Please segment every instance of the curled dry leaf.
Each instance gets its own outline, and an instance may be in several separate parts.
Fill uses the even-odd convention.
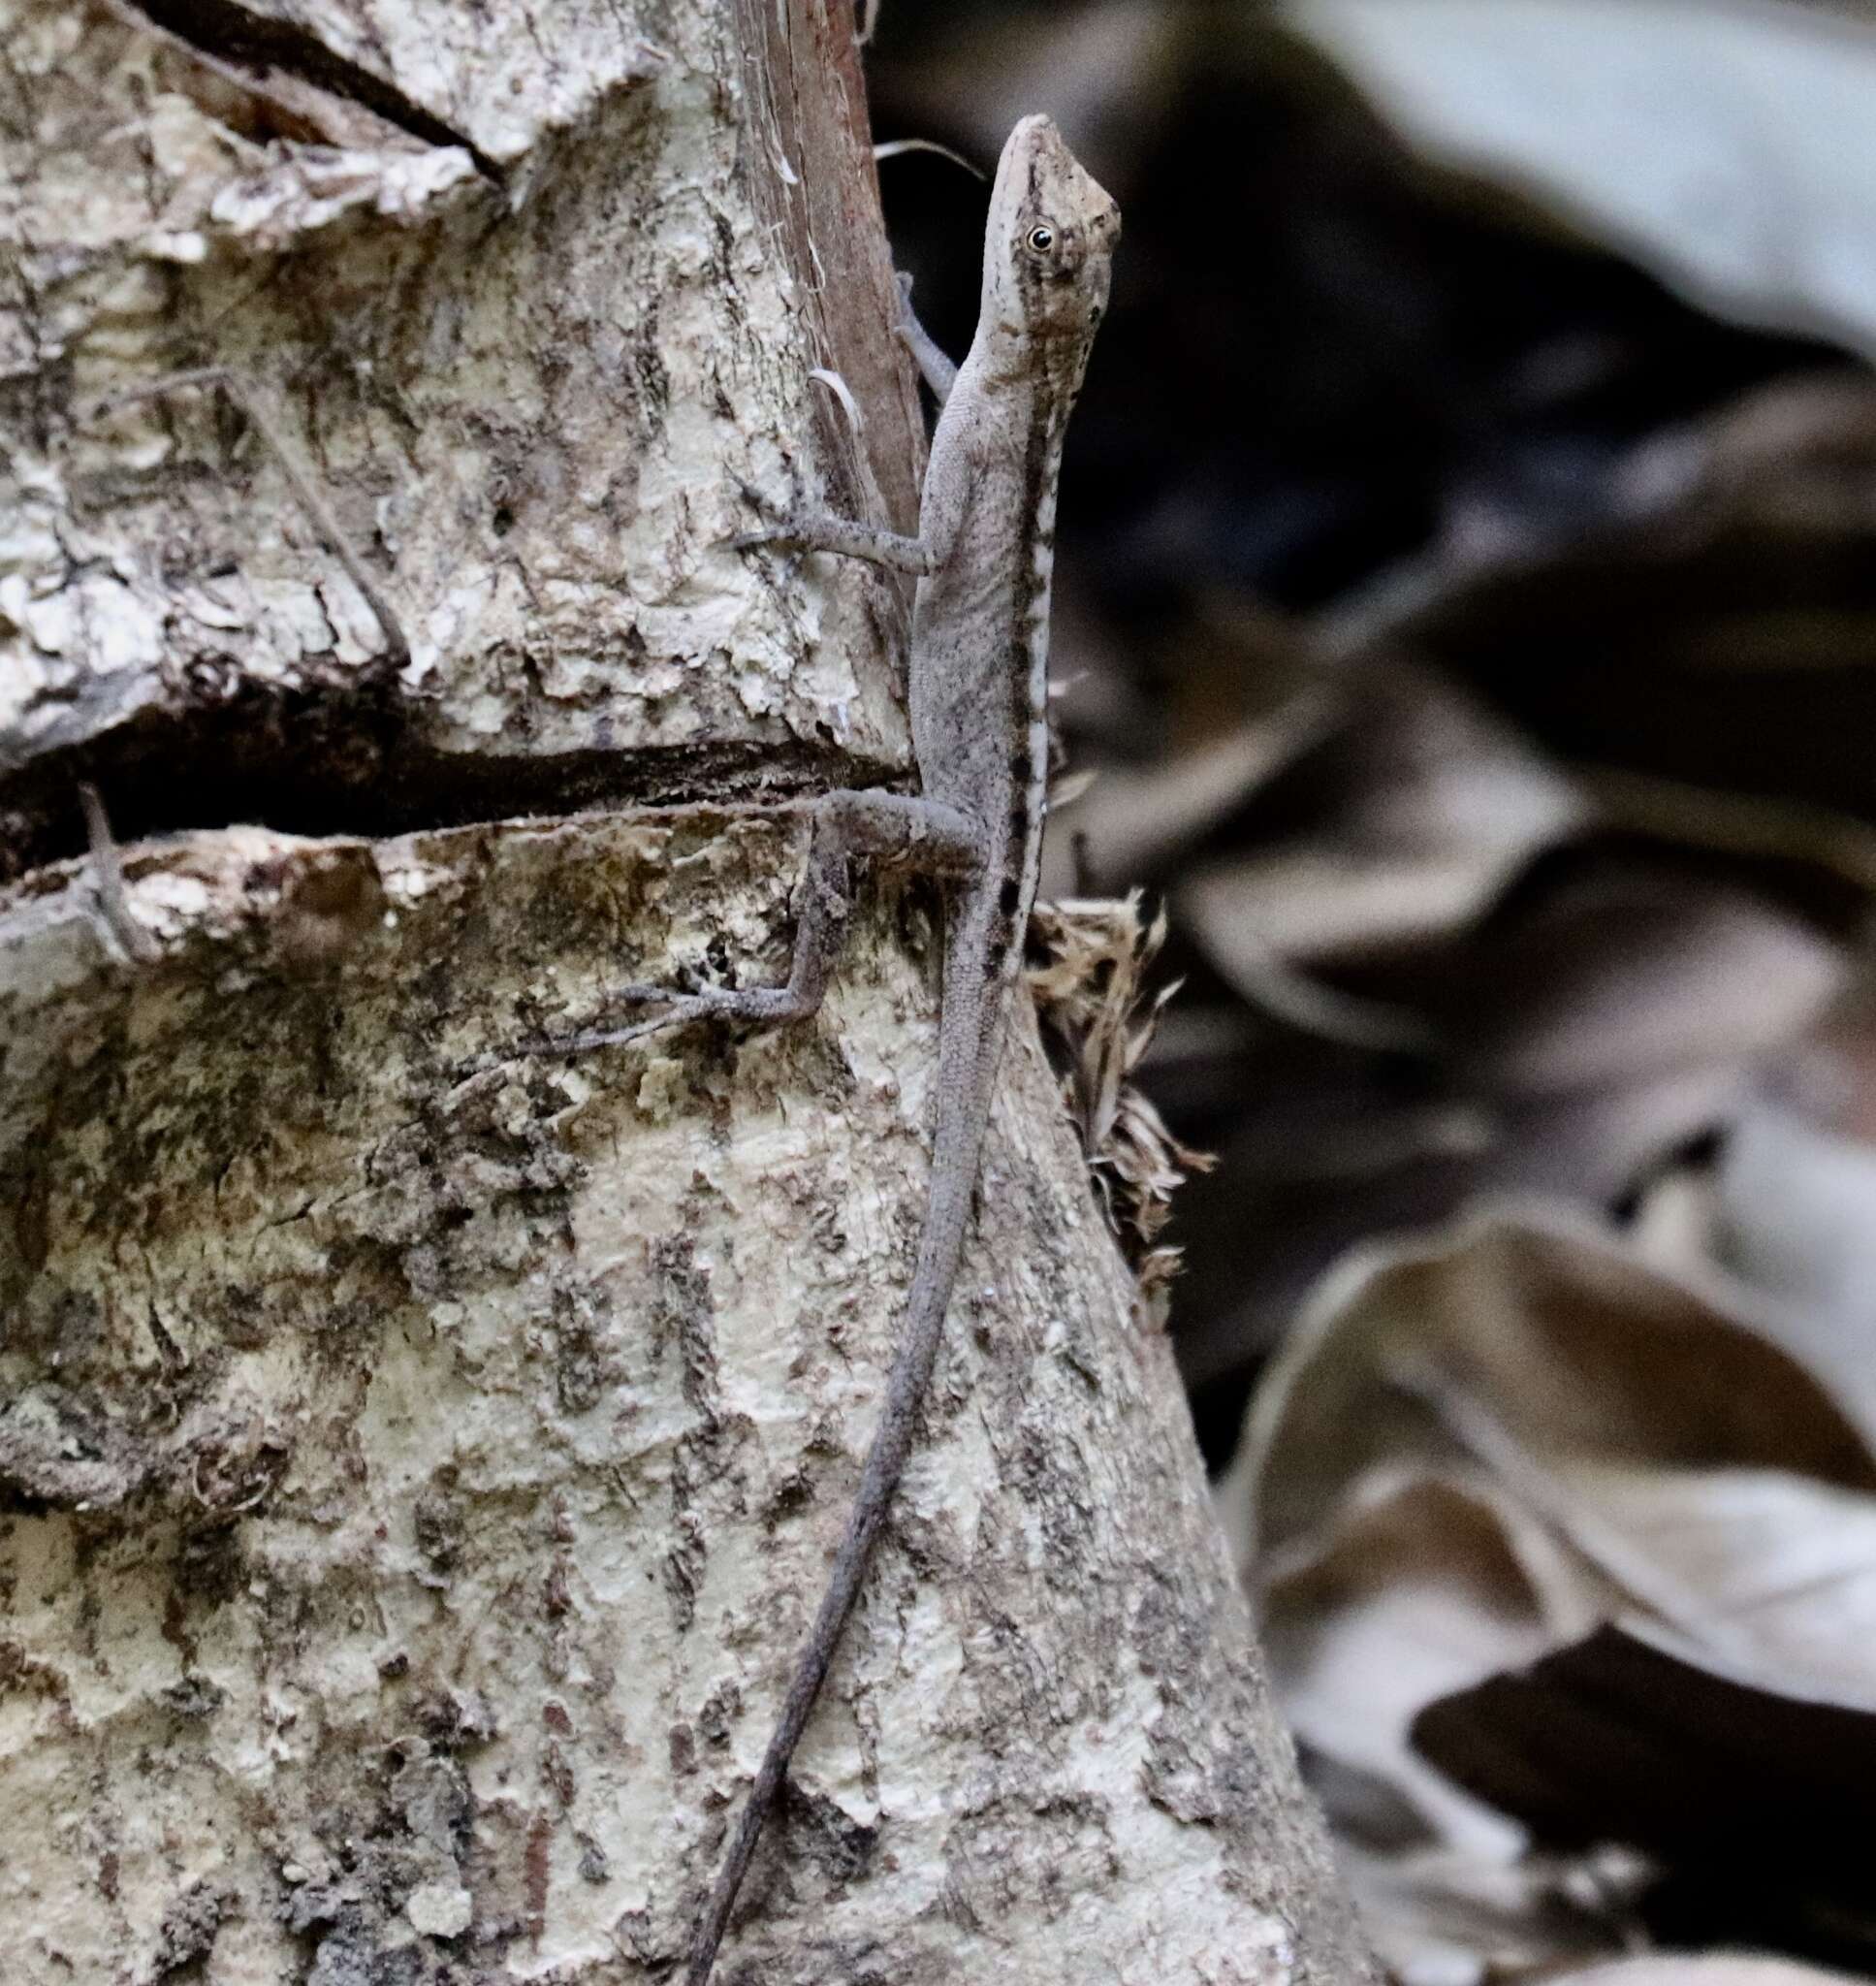
[[[1288,0],[1288,16],[1344,63],[1393,122],[1441,159],[1502,176],[1714,310],[1758,325],[1826,333],[1876,352],[1876,254],[1864,221],[1876,182],[1876,138],[1865,111],[1876,77],[1876,29],[1847,10],[1765,5],[1688,9],[1669,0],[1538,0],[1510,8],[1480,7],[1466,0]]]
[[[1363,669],[1353,719],[1313,753],[1294,779],[1307,782],[1321,825],[1285,840],[1204,861],[1179,895],[1180,907],[1214,964],[1230,980],[1248,941],[1256,969],[1271,952],[1292,961],[1368,954],[1460,928],[1478,914],[1531,857],[1587,821],[1590,808],[1578,792],[1511,731],[1463,695],[1412,669],[1372,663]]]
[[[1539,1524],[1479,1472],[1438,1473],[1406,1466],[1370,1471],[1318,1530],[1260,1569],[1260,1625],[1264,1647],[1284,1688],[1286,1717],[1304,1746],[1321,1759],[1390,1787],[1417,1817],[1425,1840],[1460,1846],[1493,1864],[1508,1861],[1522,1844],[1521,1834],[1456,1790],[1413,1751],[1409,1735],[1415,1718],[1429,1702],[1480,1682],[1501,1668],[1522,1665],[1594,1625],[1606,1595]],[[1319,1788],[1337,1825],[1359,1837],[1359,1820],[1324,1782]]]
[[[1657,1856],[1727,1850],[1766,1801],[1843,1814],[1845,1725],[1856,1732],[1863,1785],[1876,1785],[1876,1457],[1831,1393],[1766,1335],[1741,1291],[1653,1270],[1605,1233],[1549,1214],[1482,1216],[1438,1235],[1368,1250],[1331,1276],[1267,1375],[1220,1499],[1247,1582],[1259,1599],[1277,1687],[1308,1751],[1405,1801],[1428,1837],[1389,1855],[1367,1843],[1348,1870],[1402,1977],[1419,1977],[1447,1949],[1453,1871],[1470,1865],[1486,1891],[1527,1845],[1512,1819],[1566,1855],[1613,1840]],[[1600,1667],[1612,1634],[1654,1650],[1607,1673],[1647,1675],[1624,1700]],[[1831,1718],[1840,1763],[1816,1773],[1792,1733],[1814,1733]],[[1339,1813],[1334,1775],[1322,1781],[1333,1820],[1359,1842],[1360,1812]],[[1548,1938],[1534,1895],[1518,1935]],[[1472,1952],[1482,1967],[1507,1934],[1503,1926]],[[1726,1776],[1732,1833],[1710,1782]],[[1654,1715],[1678,1687],[1673,1717]]]
[[[1512,1865],[1432,1846],[1385,1857],[1344,1843],[1341,1863],[1360,1905],[1362,1923],[1390,1976],[1405,1986],[1471,1986],[1475,1981],[1551,1973],[1548,1969],[1633,1948],[1638,1935],[1630,1906],[1652,1871],[1642,1858],[1613,1848],[1574,1855],[1531,1854]]]
[[[1876,1440],[1876,1317],[1868,1297],[1876,1282],[1876,990],[1865,977],[1807,1035],[1767,1067],[1738,1114],[1715,1171],[1708,1232],[1701,1237],[1719,1262],[1773,1303],[1771,1328],[1793,1352],[1835,1386]]]
[[[1153,874],[1198,847],[1251,798],[1324,738],[1347,716],[1344,696],[1326,682],[1307,682],[1277,705],[1160,763],[1141,769],[1119,766],[1106,769],[1076,822],[1093,873],[1100,879]]]
[[[1630,1087],[1699,1067],[1736,1073],[1800,1033],[1846,981],[1844,954],[1800,921],[1743,891],[1663,864],[1611,860],[1553,890],[1511,929],[1465,947],[1472,973],[1451,976],[1435,1009],[1448,1033],[1471,1023],[1460,1059],[1477,1081],[1513,1094],[1538,1095]]]
[[[1177,981],[1149,995],[1143,982],[1166,936],[1163,912],[1149,925],[1142,923],[1137,891],[1123,900],[1083,900],[1034,906],[1029,933],[1033,955],[1041,955],[1027,976],[1046,1029],[1061,1049],[1062,1088],[1108,1218],[1135,1270],[1141,1317],[1157,1327],[1163,1324],[1169,1283],[1176,1272],[1179,1251],[1159,1241],[1170,1215],[1172,1194],[1190,1171],[1208,1169],[1213,1160],[1174,1139],[1153,1105],[1130,1079],[1151,1042],[1161,1009],[1177,990]]]
[[[1836,913],[1852,918],[1872,888],[1870,762],[1855,746],[1866,729],[1875,624],[1866,581],[1876,525],[1876,385],[1837,364],[1813,361],[1805,369],[1639,442],[1615,475],[1608,512],[1582,529],[1554,532],[1483,562],[1424,554],[1318,619],[1314,638],[1333,655],[1404,651],[1472,686],[1555,753],[1610,824],[1709,851],[1784,895],[1829,893]]]
[[[1757,1674],[1777,1689],[1823,1696],[1876,1713],[1876,1497],[1781,1470],[1668,1471],[1590,1466],[1570,1472],[1582,1502],[1639,1557],[1664,1570],[1694,1603],[1674,1625],[1716,1660],[1729,1661],[1740,1674]]]
[[[1718,1296],[1651,1270],[1591,1225],[1567,1215],[1532,1212],[1471,1218],[1449,1232],[1361,1251],[1330,1276],[1260,1388],[1223,1495],[1247,1502],[1239,1532],[1259,1558],[1318,1524],[1368,1467],[1409,1459],[1442,1463],[1477,1459],[1427,1399],[1428,1384],[1480,1407],[1541,1465],[1558,1461],[1790,1469],[1843,1488],[1876,1491],[1876,1459],[1829,1392]]]
[[[1862,373],[1834,368],[1779,380],[1750,392],[1704,424],[1666,433],[1636,450],[1621,477],[1622,497],[1638,517],[1656,517],[1692,539],[1744,520],[1777,525],[1792,530],[1837,529],[1846,523],[1876,527],[1876,386]]]
[[[1617,1833],[1683,1871],[1731,1872],[1750,1911],[1833,1919],[1839,1941],[1876,1951],[1876,1916],[1868,1901],[1865,1845],[1876,1823],[1876,1714],[1786,1690],[1730,1669],[1703,1650],[1651,1622],[1606,1626],[1520,1672],[1508,1673],[1429,1706],[1415,1725],[1415,1743],[1455,1778],[1550,1842],[1581,1842]]]

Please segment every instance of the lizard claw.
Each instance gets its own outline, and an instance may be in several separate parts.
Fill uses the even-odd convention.
[[[769,522],[759,529],[736,534],[727,541],[733,550],[746,550],[789,540],[788,521],[789,513],[750,483],[739,477],[736,483],[747,503]]]
[[[613,998],[630,1004],[661,1005],[664,1010],[624,1026],[588,1029],[569,1036],[538,1040],[525,1045],[522,1053],[572,1055],[596,1048],[628,1044],[661,1030],[699,1021],[713,1021],[761,1025],[800,1018],[812,1012],[818,998],[806,1000],[792,987],[761,987],[742,990],[709,987],[689,994],[659,986],[630,985],[616,989]]]
[[[549,1056],[580,1053],[598,1047],[627,1043],[685,1019],[696,998],[666,986],[630,982],[608,990],[608,1004],[629,1007],[662,1005],[670,1010],[615,1028],[588,1028],[569,1035],[535,1038],[520,1044],[519,1053],[531,1056]]]
[[[626,1045],[674,1024],[684,1016],[668,1012],[620,1028],[588,1030],[566,1036],[541,1038],[522,1044],[521,1053],[532,1056],[573,1056],[604,1047]]]
[[[920,329],[911,302],[914,279],[910,272],[900,271],[895,272],[899,296],[899,314],[892,328],[894,336],[909,346]]]

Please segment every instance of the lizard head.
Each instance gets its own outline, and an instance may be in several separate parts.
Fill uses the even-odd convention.
[[[986,234],[983,304],[984,321],[1016,335],[1047,342],[1068,341],[1086,346],[1104,311],[1108,298],[1112,251],[1120,232],[1119,207],[1075,159],[1049,116],[1037,114],[1022,118],[1006,141],[997,172]]]

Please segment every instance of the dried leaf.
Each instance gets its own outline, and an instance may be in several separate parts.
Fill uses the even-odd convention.
[[[1767,1072],[1742,1104],[1716,1169],[1709,1245],[1725,1266],[1775,1300],[1767,1326],[1783,1343],[1832,1383],[1876,1440],[1876,1314],[1868,1299],[1876,1279],[1876,1022],[1870,987],[1862,983]]]
[[[1179,894],[1178,904],[1215,965],[1229,979],[1248,956],[1255,976],[1272,953],[1289,961],[1363,954],[1455,930],[1474,918],[1526,861],[1589,818],[1585,800],[1518,738],[1463,695],[1399,667],[1370,667],[1359,684],[1358,720],[1314,753],[1288,782],[1292,808],[1308,793],[1322,823],[1310,831],[1200,863]]]
[[[1342,696],[1320,681],[1302,687],[1274,709],[1145,770],[1116,767],[1105,770],[1097,790],[1076,823],[1097,879],[1149,875],[1193,847],[1327,734],[1346,707]]]
[[[1172,1194],[1190,1171],[1208,1169],[1212,1160],[1172,1137],[1156,1108],[1131,1080],[1154,1036],[1161,1010],[1178,989],[1175,982],[1149,996],[1143,982],[1165,938],[1164,913],[1143,927],[1137,891],[1124,900],[1086,900],[1035,906],[1030,922],[1031,950],[1042,958],[1027,975],[1045,1027],[1061,1047],[1063,1091],[1109,1221],[1135,1269],[1140,1314],[1155,1325],[1163,1324],[1167,1287],[1176,1271],[1177,1251],[1158,1243],[1170,1214]]]
[[[1373,1250],[1336,1274],[1269,1375],[1220,1499],[1247,1580],[1259,1594],[1279,1697],[1310,1751],[1407,1805],[1430,1839],[1385,1856],[1373,1847],[1351,1870],[1405,1976],[1443,1956],[1467,1871],[1487,1889],[1522,1845],[1502,1832],[1508,1814],[1564,1851],[1615,1840],[1679,1865],[1745,1855],[1771,1819],[1791,1908],[1852,1908],[1825,1846],[1866,1838],[1876,1787],[1876,1458],[1822,1385],[1756,1329],[1741,1293],[1657,1272],[1594,1230],[1530,1216],[1479,1220],[1424,1241]],[[1533,1896],[1508,1925],[1474,1924],[1475,1959],[1523,1936],[1544,1953],[1542,1917]]]
[[[1728,1662],[1736,1674],[1759,1676],[1769,1688],[1876,1710],[1876,1496],[1817,1483],[1782,1470],[1669,1470],[1579,1465],[1564,1471],[1574,1496],[1607,1533],[1620,1537],[1630,1556],[1660,1570],[1691,1602],[1671,1624],[1709,1659]]]
[[[1449,977],[1435,1011],[1449,1032],[1469,1021],[1465,1061],[1476,1079],[1496,1089],[1529,1094],[1633,1085],[1704,1066],[1738,1070],[1798,1037],[1847,980],[1845,955],[1801,922],[1733,888],[1660,866],[1608,861],[1576,883],[1558,889],[1512,928],[1465,947],[1467,973]]]
[[[1430,1703],[1587,1632],[1601,1616],[1605,1593],[1534,1521],[1483,1478],[1403,1469],[1375,1468],[1358,1482],[1320,1531],[1256,1569],[1262,1596],[1260,1629],[1289,1724],[1310,1750],[1386,1784],[1416,1812],[1430,1839],[1503,1862],[1522,1845],[1521,1838],[1425,1766],[1408,1741],[1415,1717]]]
[[[1658,1627],[1634,1621],[1608,1626],[1516,1674],[1506,1674],[1428,1707],[1415,1725],[1415,1743],[1452,1778],[1553,1842],[1619,1838],[1669,1856],[1722,1857],[1737,1846],[1758,1863],[1857,1861],[1876,1823],[1876,1713],[1778,1690],[1760,1679],[1739,1676]]]
[[[1479,1406],[1543,1467],[1555,1462],[1787,1469],[1840,1488],[1876,1492],[1876,1459],[1827,1389],[1711,1292],[1653,1271],[1594,1228],[1556,1213],[1470,1219],[1447,1233],[1363,1251],[1331,1275],[1262,1384],[1223,1495],[1247,1499],[1241,1526],[1258,1554],[1270,1553],[1319,1524],[1359,1475],[1380,1462],[1476,1460],[1421,1392],[1404,1390],[1402,1373],[1432,1374],[1451,1393]]]
[[[1479,1982],[1530,1975],[1556,1976],[1547,1969],[1634,1948],[1638,1934],[1629,1908],[1653,1871],[1641,1857],[1606,1847],[1576,1855],[1535,1854],[1511,1863],[1436,1847],[1393,1855],[1379,1855],[1344,1842],[1337,1856],[1368,1935],[1390,1976],[1405,1986],[1479,1986]],[[1800,1986],[1826,1978],[1793,1970],[1799,1978],[1765,1982],[1765,1986]],[[1564,1976],[1589,1978],[1604,1969],[1592,1968]]]
[[[1466,0],[1289,0],[1288,15],[1346,65],[1390,117],[1437,155],[1475,171],[1495,172],[1648,267],[1709,309],[1752,323],[1841,337],[1876,353],[1876,253],[1865,219],[1876,199],[1876,125],[1866,113],[1876,87],[1876,27],[1818,9],[1740,6],[1695,10],[1664,0],[1525,0],[1516,7],[1480,6]]]

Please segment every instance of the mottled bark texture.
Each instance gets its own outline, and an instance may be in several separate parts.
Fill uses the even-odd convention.
[[[921,444],[876,208],[850,16],[816,0],[287,0],[0,1],[0,1971],[11,1986],[182,1979],[357,1986],[662,1978],[684,1947],[734,1798],[758,1754],[867,1440],[921,1209],[937,993],[930,898],[881,881],[825,1015],[792,1036],[684,1035],[567,1064],[517,1055],[526,1037],[591,1017],[614,978],[779,972],[804,824],[724,802],[907,771],[898,684],[906,595],[857,567],[738,556],[739,478],[910,525]],[[1161,1341],[1141,1337],[1025,1014],[921,1453],[724,1960],[729,1980],[1326,1980],[1361,1965],[1259,1682]],[[120,889],[83,858],[79,782],[98,785],[125,840]],[[867,419],[859,436],[811,368],[839,371]],[[232,375],[127,399],[180,368]]]

